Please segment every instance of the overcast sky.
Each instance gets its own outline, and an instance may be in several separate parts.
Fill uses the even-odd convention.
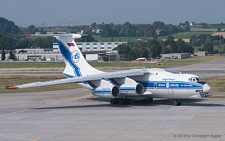
[[[71,15],[72,17],[72,25],[89,25],[94,22],[99,23],[107,23],[122,24],[127,21],[133,24],[142,23],[149,23],[151,24],[155,21],[162,21],[165,23],[178,24],[186,21],[199,23],[203,22],[210,23],[216,23],[225,22],[225,0],[0,0],[0,16],[12,21],[19,26],[26,27],[30,25],[41,26],[44,22],[44,26],[48,27],[51,26],[65,26],[70,25]]]

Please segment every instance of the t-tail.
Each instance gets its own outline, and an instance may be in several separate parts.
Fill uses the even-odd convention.
[[[81,35],[77,34],[64,34],[60,35],[60,34],[58,35],[54,35],[55,38],[56,36],[56,40],[58,44],[60,50],[64,59],[66,67],[65,68],[63,72],[64,75],[71,78],[76,77],[85,76],[95,74],[102,72],[98,70],[89,65],[85,59],[77,45],[74,40],[81,37]]]

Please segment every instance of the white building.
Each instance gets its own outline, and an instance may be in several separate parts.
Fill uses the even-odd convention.
[[[77,45],[82,52],[85,57],[90,61],[93,61],[102,60],[103,57],[107,57],[109,61],[114,61],[119,60],[119,53],[118,55],[117,51],[111,51],[119,45],[122,44],[127,44],[127,42],[77,42]],[[54,61],[63,61],[63,59],[62,55],[59,50],[58,45],[57,43],[53,43],[53,48],[51,49],[16,49],[16,53],[15,55],[17,59],[17,60],[22,61],[32,60],[39,61],[43,60]]]

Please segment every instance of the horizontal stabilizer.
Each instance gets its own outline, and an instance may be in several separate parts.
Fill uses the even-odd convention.
[[[68,37],[73,39],[77,39],[82,37],[84,35],[80,34],[31,34],[31,36],[35,36],[44,37],[52,36],[50,37]],[[84,36],[86,36],[85,34]]]

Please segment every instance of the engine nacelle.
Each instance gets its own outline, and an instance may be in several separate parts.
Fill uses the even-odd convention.
[[[125,81],[125,83],[120,86],[120,93],[128,96],[135,96],[140,95],[144,93],[144,88],[142,84],[138,83],[135,81],[129,78],[126,78]]]
[[[120,92],[119,88],[117,86],[111,85],[113,86],[109,86],[105,87],[106,86],[102,87],[100,86],[92,90],[92,94],[96,96],[108,98],[114,98],[118,96]]]

